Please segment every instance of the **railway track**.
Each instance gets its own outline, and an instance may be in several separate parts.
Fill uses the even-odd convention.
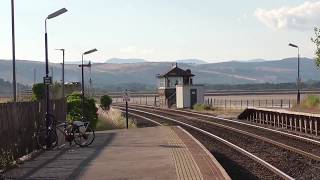
[[[319,147],[316,141],[298,137],[285,133],[272,130],[260,129],[252,126],[240,125],[238,123],[226,122],[212,118],[216,118],[193,114],[189,112],[183,112],[164,110],[134,106],[134,108],[130,110],[143,116],[144,115],[153,116],[153,119],[157,115],[164,119],[171,118],[166,120],[178,120],[181,126],[181,122],[193,126],[218,136],[252,153],[273,165],[290,176],[297,178],[307,178],[307,179],[320,177],[320,175],[317,171],[319,166],[319,161],[320,159],[318,149]],[[204,138],[199,133],[195,133],[194,128],[186,127],[190,130],[200,139],[198,140],[204,139],[203,141],[207,148],[215,148]],[[312,148],[317,148],[316,150],[312,151]],[[234,123],[235,124],[239,127],[234,127]],[[218,123],[213,121],[222,121]],[[255,171],[255,175],[259,176]],[[307,146],[307,149],[302,147]],[[229,124],[232,123],[233,127]]]

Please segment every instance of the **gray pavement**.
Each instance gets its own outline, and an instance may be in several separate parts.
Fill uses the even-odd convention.
[[[197,166],[198,158],[194,159],[191,153],[184,142],[186,138],[191,141],[186,134],[182,141],[172,128],[160,126],[162,127],[157,127],[123,130],[116,130],[100,132],[96,133],[96,139],[92,145],[85,148],[81,148],[74,146],[70,147],[67,144],[63,149],[45,152],[31,160],[28,161],[18,167],[9,171],[4,175],[8,179],[99,179],[108,180],[119,179],[123,180],[128,179],[140,180],[147,179],[163,179],[167,180],[176,179],[209,179],[204,177],[210,177],[210,175],[202,176],[201,172],[206,172],[201,170],[203,165]],[[205,170],[213,167],[204,166]],[[206,157],[205,153],[203,153],[205,159],[211,159]]]

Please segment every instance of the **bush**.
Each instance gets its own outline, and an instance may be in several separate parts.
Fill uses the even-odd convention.
[[[45,84],[41,83],[36,83],[38,84],[34,84],[32,88],[32,99],[33,101],[37,101],[41,100],[45,98],[45,86],[46,88]]]
[[[82,112],[82,105],[81,94],[79,93],[72,93],[72,94],[67,96],[67,113],[68,111],[67,118],[70,121],[78,120],[81,120]],[[84,100],[84,118],[89,120],[93,128],[95,128],[98,119],[98,115],[97,112],[98,108],[96,107],[94,99],[85,97]]]
[[[110,96],[106,95],[102,96],[100,99],[100,104],[102,105],[100,105],[102,109],[107,110],[109,110],[110,106],[112,102],[112,98]]]
[[[320,102],[320,97],[317,95],[308,95],[306,99],[303,100],[302,105],[303,107],[308,108],[319,108]]]
[[[212,109],[209,105],[203,104],[195,104],[193,107],[194,110],[199,111],[211,110]]]

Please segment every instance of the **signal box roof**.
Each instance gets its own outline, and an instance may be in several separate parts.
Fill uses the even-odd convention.
[[[163,74],[157,75],[158,78],[169,77],[191,77],[196,76],[190,72],[192,71],[188,69],[186,70],[184,70],[176,66],[167,72]]]

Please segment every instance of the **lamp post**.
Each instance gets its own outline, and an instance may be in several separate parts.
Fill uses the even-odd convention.
[[[50,19],[54,18],[68,11],[66,10],[68,9],[63,8],[59,10],[47,16],[47,17],[45,20],[45,62],[46,68],[45,73],[46,71],[46,75],[44,78],[44,83],[46,86],[46,113],[45,117],[47,133],[48,133],[48,129],[50,121],[49,120],[49,112],[50,110],[49,105],[50,107],[49,98],[49,86],[52,82],[52,77],[49,77],[49,69],[48,52],[48,44],[47,27],[47,20]],[[47,139],[47,145],[50,146],[49,141],[49,139]]]
[[[301,82],[300,75],[300,50],[299,46],[295,45],[296,44],[289,43],[289,47],[290,46],[294,48],[297,48],[298,50],[298,56],[297,71],[298,69],[297,76],[297,103],[299,106],[300,102],[300,86]]]
[[[84,66],[86,66],[82,63],[84,63],[84,55],[87,55],[93,53],[97,51],[97,49],[94,49],[87,51],[82,54],[82,62],[81,66],[82,80],[82,90],[81,94],[82,98],[82,121],[84,118]]]
[[[16,97],[17,93],[15,92],[17,92],[16,83],[16,70],[15,72],[16,68],[15,61],[16,61],[15,56],[15,26],[14,9],[14,0],[11,0],[11,12],[12,28],[12,57],[13,73],[13,77],[12,81],[13,85],[13,101],[15,102],[17,101]]]
[[[65,57],[65,49],[55,49],[61,51],[62,51],[63,58],[62,65],[62,93],[63,99],[65,97],[65,93],[64,86],[65,82],[64,73]]]

